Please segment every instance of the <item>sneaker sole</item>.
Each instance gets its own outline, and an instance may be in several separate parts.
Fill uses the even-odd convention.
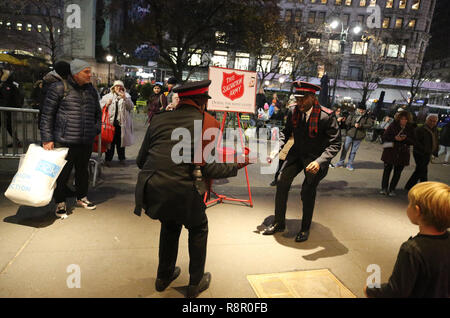
[[[77,203],[77,207],[82,208],[89,210],[95,210],[96,208],[96,206],[92,207],[82,206],[84,205],[78,204]]]
[[[68,218],[68,215],[66,214],[61,214],[55,213],[56,217],[63,220]]]

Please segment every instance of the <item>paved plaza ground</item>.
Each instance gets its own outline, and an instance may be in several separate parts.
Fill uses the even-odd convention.
[[[268,186],[274,176],[260,174],[260,164],[248,167],[254,204],[253,208],[237,203],[223,203],[207,209],[209,224],[208,251],[206,269],[212,273],[211,287],[200,297],[219,298],[257,297],[245,276],[250,275],[316,269],[328,269],[358,297],[363,297],[363,288],[369,275],[367,268],[371,263],[381,266],[381,278],[384,282],[390,277],[401,243],[418,232],[418,228],[410,223],[406,215],[407,200],[406,191],[399,190],[399,195],[393,198],[379,195],[383,165],[380,159],[382,148],[380,144],[363,142],[356,158],[353,172],[340,168],[331,170],[319,186],[310,238],[307,242],[297,244],[294,240],[301,223],[301,207],[300,192],[303,174],[295,179],[289,198],[287,217],[287,232],[265,237],[260,233],[273,218],[274,210],[275,187]],[[157,266],[160,223],[144,215],[140,218],[133,214],[135,181],[138,171],[134,161],[145,131],[143,121],[136,121],[137,144],[127,149],[127,168],[116,164],[110,168],[104,168],[100,185],[90,190],[90,199],[97,204],[97,210],[89,211],[75,207],[67,220],[57,220],[53,212],[54,206],[38,209],[17,206],[3,196],[13,173],[1,173],[0,181],[0,297],[183,297],[189,280],[188,265],[187,230],[182,231],[177,264],[182,270],[180,277],[163,293],[156,292],[154,287]],[[214,187],[217,192],[238,198],[247,198],[245,176],[241,170],[238,176],[221,182]],[[430,163],[429,180],[450,183],[450,167]],[[71,264],[78,265],[81,271],[81,288],[68,288],[67,281],[71,272],[66,271]],[[413,171],[415,161],[411,158],[412,165],[404,170],[399,185],[401,189]]]

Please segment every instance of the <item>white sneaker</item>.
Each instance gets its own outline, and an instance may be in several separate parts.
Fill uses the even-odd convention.
[[[56,216],[61,219],[65,219],[68,218],[66,206],[66,204],[67,203],[63,202],[58,204],[57,205],[55,213]]]
[[[77,206],[80,207],[90,210],[94,210],[96,209],[96,205],[95,205],[86,198],[88,197],[85,197],[77,201]]]

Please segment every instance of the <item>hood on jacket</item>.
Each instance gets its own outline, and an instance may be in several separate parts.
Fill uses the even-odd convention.
[[[43,77],[43,81],[49,84],[50,84],[64,80],[63,79],[55,70],[48,73]]]

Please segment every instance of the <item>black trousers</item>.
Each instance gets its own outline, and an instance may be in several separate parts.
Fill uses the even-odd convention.
[[[68,192],[67,183],[70,177],[71,171],[75,166],[75,184],[77,196],[77,199],[81,199],[87,196],[89,183],[89,177],[88,166],[92,151],[93,144],[85,145],[66,145],[57,143],[55,147],[68,147],[69,151],[66,158],[67,162],[57,180],[57,185],[54,194],[56,204],[65,202]]]
[[[161,226],[159,250],[159,263],[157,277],[164,280],[169,280],[174,271],[176,263],[178,251],[179,237],[183,226],[174,221],[161,221]],[[208,221],[205,214],[205,221],[199,225],[187,228],[189,232],[189,254],[190,264],[189,262],[190,285],[195,285],[199,284],[204,274],[207,248],[208,226]]]
[[[404,166],[395,166],[391,164],[385,164],[384,169],[382,180],[382,189],[386,189],[390,191],[394,191],[395,190],[400,178],[402,172],[404,168]],[[394,169],[394,173],[390,183],[390,185],[389,186],[389,181],[392,170],[393,169]]]
[[[118,156],[120,161],[125,160],[125,147],[121,147],[121,129],[120,125],[115,125],[115,132],[113,141],[110,148],[106,153],[105,158],[106,161],[112,161],[112,160],[114,156],[115,148],[117,148],[117,150]]]
[[[424,182],[428,181],[428,166],[430,162],[431,156],[432,155],[426,154],[421,154],[414,152],[413,151],[413,155],[416,163],[416,167],[415,170],[409,179],[405,186],[405,189],[410,190],[413,186],[417,184],[417,182]]]
[[[275,202],[275,222],[284,225],[289,191],[294,178],[303,170],[304,170],[309,163],[308,161],[298,160],[296,163],[284,166],[281,172],[277,187]],[[303,214],[301,231],[308,231],[311,225],[315,203],[316,193],[316,189],[321,180],[327,175],[328,167],[323,170],[322,166],[318,173],[314,175],[305,171],[305,179],[302,185],[301,193],[301,197],[303,204]]]

